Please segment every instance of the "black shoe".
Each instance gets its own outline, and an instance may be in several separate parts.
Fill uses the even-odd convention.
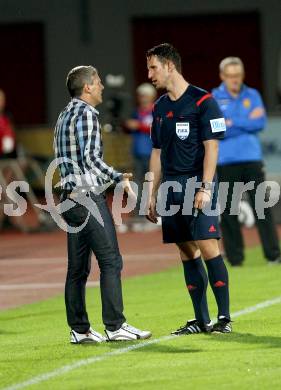
[[[219,318],[217,323],[213,325],[213,327],[212,332],[221,333],[231,333],[232,331],[232,329],[231,320],[225,317],[221,317],[223,318]]]
[[[208,333],[212,332],[212,325],[211,321],[209,324],[203,324],[198,321],[196,319],[194,320],[187,321],[186,325],[183,326],[173,332],[171,332],[172,335],[176,335],[176,336],[192,334],[201,333]]]

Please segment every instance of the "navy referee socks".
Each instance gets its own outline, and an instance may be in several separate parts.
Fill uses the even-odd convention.
[[[210,324],[210,318],[208,310],[206,291],[207,290],[208,280],[207,274],[205,268],[201,259],[201,256],[197,258],[192,260],[182,261],[184,270],[184,274],[186,283],[193,305],[196,319],[200,322],[204,324]]]
[[[207,267],[209,279],[210,284],[212,289],[215,296],[218,307],[218,318],[225,317],[230,320],[229,303],[229,293],[228,272],[226,267],[221,255],[216,257],[205,261]]]
[[[208,272],[208,277],[202,261],[201,257],[191,260],[183,261],[184,274],[186,283],[193,305],[196,319],[203,324],[207,324],[210,322],[210,318],[208,309],[206,292],[208,283],[208,278],[216,300],[218,308],[218,318],[224,317],[230,320],[229,303],[229,291],[228,272],[222,257],[221,255],[205,261]]]

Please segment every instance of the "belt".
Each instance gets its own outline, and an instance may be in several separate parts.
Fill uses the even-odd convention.
[[[64,192],[62,195],[62,199],[66,199],[66,198],[74,200],[78,198],[79,197],[83,196],[90,197],[94,200],[96,200],[102,197],[105,197],[104,194],[97,194],[99,195],[92,193],[94,192],[84,191],[73,191],[71,192]]]
[[[76,193],[69,193],[71,194],[67,194],[66,197],[70,199],[74,199],[78,197],[78,194]]]
[[[91,195],[88,192],[72,192],[67,194],[66,193],[66,198],[73,199],[79,198],[77,197],[82,195],[82,193],[83,193],[88,197]]]

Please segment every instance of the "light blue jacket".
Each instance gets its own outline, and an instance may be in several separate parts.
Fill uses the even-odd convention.
[[[260,141],[257,134],[264,129],[266,124],[266,114],[259,118],[253,120],[249,117],[251,112],[256,108],[264,108],[262,99],[258,91],[243,84],[240,94],[235,98],[229,93],[224,83],[223,83],[212,91],[214,97],[218,103],[223,114],[226,120],[229,119],[232,121],[232,126],[228,127],[225,133],[225,138],[220,141],[219,152],[218,165],[234,164],[262,160],[262,153]]]

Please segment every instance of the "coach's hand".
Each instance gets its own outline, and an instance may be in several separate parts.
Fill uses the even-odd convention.
[[[123,180],[128,179],[132,179],[133,175],[132,173],[124,173],[122,174],[123,176]]]
[[[136,200],[137,198],[137,196],[136,195],[132,189],[129,179],[130,179],[134,176],[133,175],[132,173],[124,173],[123,176],[122,185],[125,191],[130,198]]]
[[[194,207],[196,209],[203,209],[207,203],[208,204],[211,200],[211,190],[201,189],[195,194]]]
[[[146,216],[147,219],[151,222],[156,224],[158,222],[156,208],[156,199],[153,195],[150,200],[148,211],[148,214]]]

